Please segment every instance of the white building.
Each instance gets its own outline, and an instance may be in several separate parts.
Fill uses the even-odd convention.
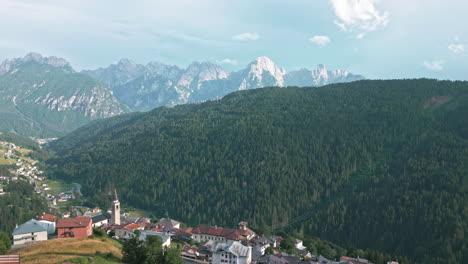
[[[138,224],[132,223],[133,224],[123,225],[117,226],[117,228],[114,228],[115,236],[119,239],[127,239],[131,238],[134,234],[134,231],[137,230],[143,230],[144,228]]]
[[[108,224],[109,220],[106,216],[102,214],[100,214],[92,216],[92,224],[93,228],[100,227],[104,225]]]
[[[47,230],[49,235],[54,234],[56,231],[56,226],[57,216],[52,215],[43,213],[43,215],[36,217],[36,220]]]
[[[299,250],[304,250],[307,248],[303,246],[303,241],[299,239],[295,239],[295,248]]]
[[[155,236],[159,236],[163,242],[162,247],[169,247],[171,243],[171,237],[168,232],[161,232],[145,230],[140,231],[140,235],[139,239],[142,240],[146,240],[147,238],[147,236],[151,236],[151,235]]]
[[[252,261],[252,248],[249,246],[245,246],[238,242],[233,242],[228,244],[224,243],[217,244],[213,253],[212,260],[212,264],[250,264]]]
[[[251,240],[251,241],[255,246],[255,254],[260,256],[264,255],[267,248],[270,247],[272,242],[267,238],[263,236],[262,237],[258,237]]]
[[[29,221],[15,228],[13,232],[13,245],[20,245],[33,243],[41,241],[44,241],[48,239],[47,229],[40,224],[39,222],[34,220],[35,221]]]

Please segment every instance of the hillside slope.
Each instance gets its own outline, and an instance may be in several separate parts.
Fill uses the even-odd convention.
[[[105,264],[119,263],[122,256],[120,246],[114,241],[104,238],[100,239],[72,238],[66,239],[57,239],[45,241],[31,245],[15,249],[13,249],[9,254],[19,254],[21,259],[21,264],[36,264],[69,262],[78,263],[107,263]]]
[[[74,72],[66,61],[53,57],[45,58],[38,54],[32,53],[24,57],[5,61],[0,66],[0,130],[16,132],[23,135],[41,137],[57,137],[65,134],[93,120],[123,113],[129,109],[117,101],[111,90],[92,78],[84,74]]]
[[[247,220],[252,226],[268,226],[275,229],[291,228],[348,246],[368,247],[395,254],[411,256],[417,263],[434,263],[442,260],[446,263],[468,263],[468,208],[468,82],[423,80],[361,81],[315,88],[266,88],[233,93],[219,100],[198,104],[156,109],[150,112],[123,116],[94,122],[51,144],[59,158],[49,162],[58,165],[56,175],[65,179],[82,182],[85,195],[102,204],[107,203],[106,193],[116,186],[123,202],[163,215],[167,212],[173,217],[189,223],[213,223],[234,226],[238,220]]]

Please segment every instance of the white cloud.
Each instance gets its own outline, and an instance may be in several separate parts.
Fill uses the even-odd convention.
[[[357,39],[363,39],[365,37],[365,33],[361,33],[357,35],[356,38]]]
[[[451,52],[456,53],[463,53],[465,50],[465,46],[462,44],[452,44],[448,46],[448,48]]]
[[[243,41],[250,40],[256,40],[260,39],[260,36],[256,33],[250,33],[246,32],[248,33],[244,33],[232,36],[232,39],[235,40]]]
[[[233,59],[225,58],[225,59],[218,61],[215,62],[219,64],[224,64],[237,65],[238,63],[237,61]]]
[[[374,5],[375,0],[330,0],[338,20],[334,23],[343,31],[352,31],[356,30],[363,31],[373,31],[388,24],[389,20],[389,13],[385,12],[381,13]],[[357,35],[360,36],[364,35]]]
[[[435,60],[431,61],[424,61],[422,65],[426,68],[433,71],[441,71],[445,68],[444,67],[445,62],[441,60]]]
[[[316,45],[320,47],[323,47],[327,45],[331,42],[330,38],[327,36],[314,36],[310,38],[309,37],[309,41]]]

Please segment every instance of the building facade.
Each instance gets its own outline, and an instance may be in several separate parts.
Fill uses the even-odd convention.
[[[255,235],[255,233],[247,227],[247,222],[241,222],[238,229],[225,228],[221,227],[214,226],[198,226],[192,230],[192,239],[198,242],[214,241],[220,243],[225,243],[244,240],[248,240],[252,239]]]
[[[60,219],[57,224],[57,230],[58,238],[66,238],[70,237],[81,238],[85,238],[92,235],[92,220],[88,217],[79,216],[75,218],[68,218]]]
[[[48,239],[47,229],[42,226],[42,225],[35,221],[29,221],[16,227],[13,233],[13,245],[20,245],[29,244],[41,241],[44,241]]]

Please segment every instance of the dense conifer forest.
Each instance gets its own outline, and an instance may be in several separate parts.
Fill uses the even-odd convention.
[[[6,185],[4,189],[6,194],[0,196],[0,230],[8,234],[11,234],[17,224],[19,225],[44,212],[48,212],[48,206],[46,200],[34,191],[34,186],[25,181],[21,180],[17,181],[13,181]]]
[[[240,220],[247,220],[251,226],[277,230],[293,230],[332,241],[346,247],[373,248],[393,254],[409,256],[417,263],[468,263],[468,88],[468,83],[422,79],[414,80],[364,81],[313,88],[265,88],[232,93],[222,99],[203,103],[159,108],[147,113],[134,113],[92,123],[49,145],[57,156],[48,163],[58,166],[53,176],[82,183],[84,195],[101,205],[108,205],[108,193],[116,186],[123,203],[154,212],[155,216],[168,215],[191,224],[210,223],[232,227]]]

